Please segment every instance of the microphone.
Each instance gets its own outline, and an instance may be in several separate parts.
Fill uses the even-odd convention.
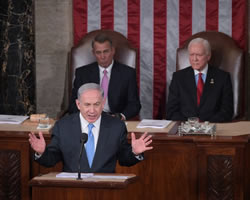
[[[86,142],[87,142],[88,138],[88,137],[87,133],[82,133],[80,141],[81,145],[79,157],[78,168],[78,176],[77,180],[81,180],[82,179],[81,176],[81,170],[80,163],[83,150],[83,147]]]

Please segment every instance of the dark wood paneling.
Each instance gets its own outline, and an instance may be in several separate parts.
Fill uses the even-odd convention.
[[[137,193],[134,189],[133,185],[129,186],[127,187],[129,188],[123,189],[98,189],[80,188],[64,187],[66,188],[56,187],[33,187],[32,190],[32,199],[39,200],[45,200],[43,199],[50,200],[136,200],[141,199],[136,196],[136,192]]]
[[[224,156],[218,155],[220,156],[214,155],[216,156],[208,156],[208,160],[207,165],[208,165],[207,174],[208,178],[207,183],[207,193],[208,199],[215,200],[219,200],[223,199],[228,200],[233,199],[233,171],[233,167],[232,156]]]
[[[196,187],[197,175],[197,163],[193,163],[196,159],[197,155],[194,144],[188,143],[184,144],[172,143],[170,141],[166,143],[159,143],[155,141],[153,150],[145,153],[145,160],[135,166],[131,167],[125,167],[117,166],[117,172],[126,173],[133,173],[139,175],[139,181],[141,186],[138,190],[138,196],[140,193],[141,199],[166,199],[177,200],[182,199],[189,200],[193,200],[197,199],[197,194],[198,192]]]
[[[30,198],[30,193],[28,183],[30,179],[30,170],[29,166],[30,162],[29,155],[29,146],[26,142],[16,141],[8,142],[4,142],[0,141],[0,199],[6,199],[11,200],[20,199],[25,200]]]
[[[53,200],[57,199],[60,200],[64,199],[85,200],[100,200],[98,199],[107,200],[137,200],[138,196],[136,195],[138,187],[135,186],[137,179],[137,177],[131,174],[121,174],[130,177],[126,180],[116,179],[112,179],[108,178],[104,179],[89,178],[84,180],[69,179],[65,180],[56,178],[56,173],[50,173],[40,177],[33,178],[30,182],[32,189],[32,199],[41,200]],[[95,174],[98,175],[105,175],[109,176],[114,174]]]
[[[138,180],[134,187],[137,191],[133,194],[139,199],[155,199],[164,200],[168,199],[175,200],[204,200],[219,199],[250,200],[249,190],[250,180],[250,146],[248,136],[236,137],[210,137],[194,136],[196,137],[187,136],[169,135],[165,133],[153,133],[153,145],[154,149],[145,153],[145,160],[132,167],[125,167],[117,166],[117,172],[124,173],[132,173],[138,175]],[[15,195],[19,196],[18,187],[21,188],[21,199],[29,199],[29,191],[28,182],[32,177],[52,171],[60,171],[62,166],[60,162],[55,168],[45,168],[38,165],[33,159],[33,153],[30,148],[28,141],[28,133],[20,132],[0,132],[0,152],[6,154],[6,152],[12,152],[17,161],[20,154],[21,165],[17,167],[13,176],[17,180],[15,172],[21,176],[21,186],[16,184],[17,191]],[[45,139],[49,142],[50,138],[48,134]],[[5,161],[0,161],[0,165],[4,165]],[[9,163],[8,168],[13,169]],[[141,134],[136,133],[138,137]],[[14,158],[5,155],[5,157]],[[3,171],[0,177],[3,177]]]

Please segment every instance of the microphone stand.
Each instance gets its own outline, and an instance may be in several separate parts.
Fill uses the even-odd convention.
[[[81,175],[81,167],[80,163],[83,150],[83,147],[85,143],[86,143],[88,139],[88,135],[86,133],[82,133],[80,141],[81,145],[79,157],[78,168],[78,176],[77,180],[82,180]]]

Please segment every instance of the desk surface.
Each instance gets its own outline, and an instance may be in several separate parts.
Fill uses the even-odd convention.
[[[41,131],[45,134],[49,134],[49,133],[53,126],[55,122],[53,119],[50,119],[50,121],[51,127],[48,129],[37,129],[38,123],[39,122],[32,122],[28,119],[29,120],[25,120],[22,124],[0,124],[0,131],[11,132],[36,132]]]
[[[240,122],[224,123],[217,123],[216,125],[217,127],[216,136],[231,136],[250,135],[250,121],[238,121]],[[37,122],[31,122],[28,120],[19,125],[1,124],[0,125],[0,131],[15,132],[36,132],[41,131],[45,134],[49,134],[52,128],[48,129],[40,130],[37,129]],[[141,133],[145,132],[152,133],[168,133],[174,129],[177,125],[177,122],[171,122],[170,125],[165,128],[161,129],[157,128],[136,128],[137,124],[138,125],[139,121],[126,121],[128,132],[134,132]],[[55,121],[51,119],[50,123],[54,126]]]
[[[229,137],[235,136],[246,135],[250,135],[250,121],[238,121],[240,122],[224,123],[216,123],[217,130],[216,132],[216,136],[231,136]],[[169,133],[176,124],[178,122],[171,122],[169,126],[163,129],[153,128],[146,128],[140,129],[142,128],[136,128],[137,124],[138,126],[139,121],[129,121],[128,120],[127,125],[128,132],[142,132],[165,133]]]

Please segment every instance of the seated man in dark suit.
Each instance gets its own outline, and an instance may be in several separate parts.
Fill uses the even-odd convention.
[[[75,79],[73,84],[72,95],[70,104],[69,109],[69,113],[73,113],[78,111],[75,102],[76,97],[77,99],[77,91],[81,85],[85,83],[89,83],[93,82],[101,85],[105,93],[106,103],[104,107],[104,112],[110,113],[114,116],[117,116],[123,120],[130,119],[138,115],[140,110],[141,106],[138,94],[136,79],[136,74],[135,69],[125,65],[118,62],[113,59],[115,53],[115,49],[112,45],[112,41],[107,35],[103,34],[98,34],[94,39],[92,43],[93,53],[95,55],[97,62],[92,63],[88,65],[77,68],[75,72]]]
[[[49,167],[54,166],[57,162],[62,161],[63,163],[63,171],[68,172],[77,172],[78,170],[79,153],[81,144],[80,143],[81,137],[85,132],[88,133],[88,140],[83,149],[83,153],[80,162],[82,172],[91,172],[111,173],[115,172],[116,163],[118,159],[120,165],[125,166],[131,166],[143,159],[142,153],[147,150],[153,149],[150,145],[152,141],[150,134],[149,136],[145,133],[138,139],[136,139],[134,133],[131,134],[131,146],[127,140],[127,131],[125,123],[119,119],[102,112],[105,102],[103,95],[103,92],[99,85],[94,83],[87,83],[79,88],[78,95],[76,102],[79,112],[69,115],[56,122],[52,132],[52,139],[50,144],[46,147],[45,141],[41,132],[39,132],[39,139],[32,133],[29,134],[29,142],[36,153],[35,156],[37,161],[42,165]]]
[[[198,117],[201,121],[220,122],[227,122],[232,120],[233,112],[233,96],[231,79],[229,73],[221,70],[219,68],[209,65],[208,62],[211,56],[211,49],[208,41],[201,38],[196,38],[191,41],[188,46],[189,59],[191,66],[174,73],[169,89],[169,95],[167,105],[167,119],[172,120],[179,120],[184,121],[191,117]]]

